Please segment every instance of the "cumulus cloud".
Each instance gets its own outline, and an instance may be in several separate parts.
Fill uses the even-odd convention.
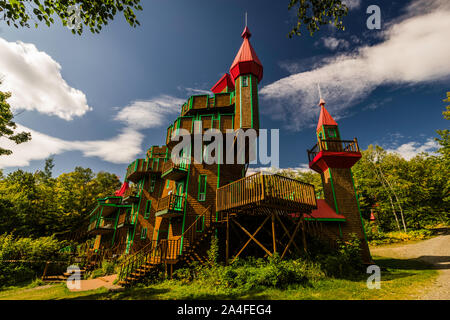
[[[38,50],[34,44],[19,42],[8,42],[0,37],[0,74],[3,79],[2,90],[12,92],[12,97],[8,100],[14,110],[35,110],[41,113],[56,116],[66,120],[71,120],[75,117],[79,117],[83,115],[92,108],[88,106],[85,94],[79,90],[70,87],[61,75],[61,66],[46,53]]]
[[[350,45],[349,42],[344,39],[339,39],[332,37],[325,37],[321,39],[322,44],[327,48],[334,51],[334,50],[343,49],[348,49]]]
[[[162,95],[149,100],[139,100],[132,103],[124,108],[116,115],[115,119],[124,122],[133,129],[145,129],[158,127],[167,125],[167,120],[169,116],[179,113],[181,111],[181,107],[185,100],[166,95]]]
[[[403,144],[396,148],[386,149],[387,152],[394,153],[398,154],[404,158],[404,159],[409,160],[413,158],[420,153],[425,152],[431,154],[435,154],[440,145],[433,139],[431,138],[426,141],[426,142],[422,144],[418,142],[410,142]]]
[[[0,168],[28,166],[32,160],[42,160],[52,155],[60,154],[70,151],[79,151],[86,157],[96,157],[108,162],[119,164],[129,163],[137,157],[143,152],[142,145],[144,136],[141,130],[157,127],[168,124],[168,116],[180,112],[183,100],[167,95],[162,95],[155,98],[147,100],[136,101],[120,110],[114,119],[125,123],[126,125],[117,136],[108,139],[81,141],[77,140],[69,141],[50,136],[18,124],[16,131],[19,132],[23,131],[30,132],[32,136],[32,141],[17,145],[13,142],[3,137],[0,137],[0,145],[5,148],[12,150],[14,154],[0,157]]]
[[[261,111],[277,120],[284,121],[286,128],[297,131],[306,126],[311,126],[316,118],[319,110],[317,106],[318,98],[317,82],[321,84],[322,93],[328,104],[329,111],[337,118],[344,116],[348,108],[359,102],[379,86],[386,85],[408,85],[446,79],[450,76],[450,65],[447,60],[450,55],[450,43],[448,39],[448,30],[450,30],[450,2],[443,0],[434,0],[430,1],[418,0],[407,7],[405,15],[388,25],[387,29],[382,32],[382,42],[372,46],[363,46],[351,53],[341,54],[334,58],[323,60],[321,65],[309,70],[290,75],[262,88],[260,94],[270,107]]]
[[[358,9],[360,7],[361,1],[362,0],[343,0],[342,2],[350,9],[348,10]]]
[[[69,141],[50,136],[20,125],[17,125],[17,131],[26,131],[31,133],[32,137],[32,141],[17,145],[13,142],[3,137],[0,137],[0,144],[4,147],[13,150],[13,154],[0,157],[0,168],[13,167],[21,167],[30,165],[30,162],[34,160],[42,160],[52,155],[60,154],[69,151],[80,151],[85,157],[97,157],[103,160],[114,163],[130,163],[142,150],[141,146],[143,139],[143,135],[135,130],[127,128],[122,131],[118,136],[108,140],[86,141]]]

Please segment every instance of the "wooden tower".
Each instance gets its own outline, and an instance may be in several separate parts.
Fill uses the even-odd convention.
[[[322,98],[319,105],[321,109],[318,123],[316,131],[318,142],[314,148],[308,151],[309,159],[309,167],[321,175],[324,192],[325,202],[332,208],[334,208],[336,213],[345,217],[345,221],[338,224],[338,230],[335,229],[335,225],[328,226],[327,235],[332,238],[338,238],[349,239],[351,234],[355,234],[361,240],[362,258],[365,263],[370,263],[371,259],[359,206],[358,197],[355,188],[351,168],[361,157],[357,139],[351,140],[342,140],[337,123],[329,113],[325,107],[325,102]]]

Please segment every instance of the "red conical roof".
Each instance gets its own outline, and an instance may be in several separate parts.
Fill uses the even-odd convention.
[[[244,40],[237,55],[236,56],[230,68],[231,77],[235,80],[239,75],[246,74],[253,74],[258,78],[258,82],[262,79],[263,75],[263,67],[261,62],[257,56],[255,51],[251,45],[249,41],[251,34],[247,26],[241,35]]]
[[[316,131],[318,131],[321,129],[322,125],[332,125],[336,126],[338,125],[336,121],[330,115],[325,107],[325,102],[322,98],[320,102],[321,110],[319,120]]]

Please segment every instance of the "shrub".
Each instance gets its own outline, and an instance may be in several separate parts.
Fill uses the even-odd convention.
[[[59,253],[60,249],[66,246],[67,242],[60,242],[53,237],[44,237],[35,239],[29,238],[15,238],[10,234],[4,234],[0,236],[0,286],[7,286],[31,280],[36,277],[41,275],[45,266],[45,261],[58,260],[60,261],[68,257]],[[17,262],[4,262],[6,261],[19,261]]]

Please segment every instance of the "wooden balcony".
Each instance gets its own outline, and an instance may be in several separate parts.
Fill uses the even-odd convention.
[[[281,215],[286,215],[297,212],[309,212],[317,207],[314,188],[312,185],[278,175],[264,174],[259,172],[226,185],[218,189],[216,193],[216,211],[224,213],[247,214],[251,215],[275,213]]]
[[[185,104],[183,104],[181,111],[181,116],[191,115],[201,112],[199,113],[211,112],[211,109],[218,108],[228,108],[232,108],[234,104],[234,94],[229,92],[224,93],[218,93],[211,97],[207,95],[197,95],[191,96]]]
[[[361,157],[359,146],[356,138],[353,140],[319,140],[319,143],[314,146],[311,150],[308,150],[309,167],[319,173],[330,167],[333,168],[351,168]]]
[[[136,183],[143,178],[146,174],[155,173],[161,173],[163,166],[165,162],[165,159],[159,158],[151,158],[147,160],[143,159],[138,159],[133,162],[128,166],[126,176],[126,180],[132,181],[132,182]]]
[[[156,212],[156,216],[173,217],[182,215],[184,210],[184,202],[185,200],[183,195],[179,195],[171,194],[163,198],[159,199]]]
[[[143,159],[137,159],[128,166],[126,176],[126,180],[131,181],[135,183],[142,179],[147,172],[146,169],[147,165],[145,160]]]
[[[133,225],[133,223],[132,218],[130,214],[123,214],[119,216],[117,224],[117,228],[130,227],[134,226]]]
[[[115,227],[115,219],[112,219],[100,217],[99,219],[94,221],[89,224],[88,229],[88,233],[95,235],[104,234],[105,234],[109,233],[113,231]]]
[[[165,179],[177,181],[183,178],[187,175],[189,168],[189,163],[190,159],[188,158],[180,158],[179,163],[175,163],[170,160],[169,160],[163,165],[161,177]]]

